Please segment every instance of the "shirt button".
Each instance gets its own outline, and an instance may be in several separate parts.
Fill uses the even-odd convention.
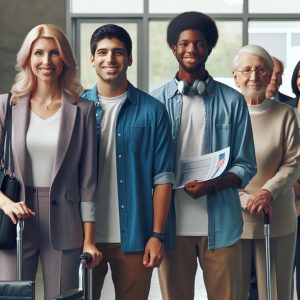
[[[120,154],[119,153],[118,158],[121,158],[123,156]]]
[[[121,133],[116,134],[120,137],[121,135]]]
[[[96,117],[100,116],[98,115],[100,114],[96,114]]]
[[[124,209],[124,205],[121,205],[121,208]]]
[[[123,180],[122,179],[118,182],[123,183]]]

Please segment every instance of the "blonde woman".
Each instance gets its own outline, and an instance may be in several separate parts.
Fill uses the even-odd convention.
[[[13,156],[15,168],[15,174],[21,185],[19,202],[15,203],[0,192],[0,207],[15,224],[18,218],[25,218],[23,250],[23,280],[35,280],[39,258],[41,260],[44,282],[44,299],[49,299],[65,290],[77,287],[78,257],[82,250],[92,253],[93,260],[89,267],[95,266],[101,260],[101,254],[94,245],[94,223],[96,180],[96,157],[95,112],[92,102],[82,100],[79,96],[82,89],[76,78],[76,66],[70,45],[62,31],[56,26],[49,24],[43,24],[35,27],[28,33],[17,55],[17,66],[18,72],[12,90],[12,124]],[[0,280],[15,280],[15,249],[10,250],[0,250]],[[7,95],[0,95],[0,157],[2,157],[4,145],[3,137],[7,99]]]

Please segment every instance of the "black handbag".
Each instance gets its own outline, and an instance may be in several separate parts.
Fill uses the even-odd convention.
[[[12,147],[11,143],[12,131],[12,109],[10,104],[10,100],[11,94],[9,93],[7,104],[5,124],[6,129],[5,150],[0,169],[0,189],[7,197],[16,202],[18,201],[19,196],[19,192],[20,186],[18,180],[14,176],[14,167],[12,155]],[[16,226],[6,214],[0,209],[0,249],[11,249],[15,247],[16,243]]]
[[[22,281],[22,244],[23,238],[24,220],[19,219],[16,228],[17,236],[16,259],[16,281],[0,281],[0,300],[35,300],[35,281]]]

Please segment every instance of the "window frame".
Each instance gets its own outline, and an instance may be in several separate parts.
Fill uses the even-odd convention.
[[[149,14],[149,0],[144,0],[144,13],[122,14],[106,14],[97,13],[93,14],[79,13],[73,13],[70,11],[71,5],[71,0],[67,0],[66,19],[66,32],[71,42],[78,64],[80,66],[80,49],[79,45],[80,39],[80,24],[84,22],[88,22],[127,23],[137,23],[137,39],[138,43],[137,48],[137,73],[137,86],[141,89],[147,91],[149,90],[149,21],[167,21],[178,14]],[[217,21],[242,21],[242,45],[246,45],[248,42],[248,25],[250,21],[300,21],[300,14],[298,13],[293,14],[289,13],[276,14],[272,13],[249,13],[249,0],[243,0],[243,12],[231,14],[228,13],[208,14]]]

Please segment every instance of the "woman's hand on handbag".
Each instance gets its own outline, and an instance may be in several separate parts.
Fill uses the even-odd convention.
[[[9,216],[13,223],[15,224],[17,223],[17,219],[23,219],[28,217],[35,216],[35,212],[34,212],[29,208],[26,205],[24,201],[16,202],[11,201],[10,199],[6,197],[6,202],[5,200],[1,207],[5,214]]]

